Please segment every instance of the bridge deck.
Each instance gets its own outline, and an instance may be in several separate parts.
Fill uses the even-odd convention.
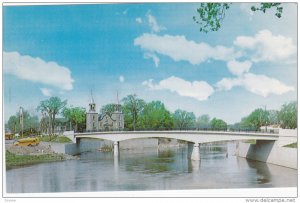
[[[278,134],[263,133],[245,132],[230,132],[226,131],[222,132],[218,131],[113,131],[111,132],[95,132],[79,133],[75,134],[75,138],[79,139],[84,138],[95,138],[108,140],[115,141],[120,141],[133,139],[146,138],[171,138],[196,143],[203,143],[219,141],[250,140],[248,139],[263,140],[274,140],[272,141],[278,140],[279,136]]]

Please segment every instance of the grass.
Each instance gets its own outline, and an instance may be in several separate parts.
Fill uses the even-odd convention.
[[[50,141],[50,136],[44,136],[40,137],[40,141],[47,142],[63,143],[68,143],[73,141],[67,137],[63,136],[53,135],[55,136],[51,136],[51,140]]]
[[[297,148],[297,142],[294,142],[296,143],[292,143],[284,146],[283,147],[296,148]]]
[[[17,155],[12,153],[8,151],[7,150],[5,154],[6,162],[6,168],[9,169],[17,166],[21,166],[38,163],[53,161],[64,160],[64,156],[61,154],[52,154],[34,155]]]

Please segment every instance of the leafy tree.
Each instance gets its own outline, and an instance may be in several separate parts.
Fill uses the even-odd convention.
[[[24,134],[30,134],[38,131],[39,125],[38,117],[36,116],[32,116],[25,110],[23,110],[23,128]],[[16,114],[10,117],[7,123],[7,126],[10,131],[14,133],[20,132],[21,131],[20,118],[20,114],[18,111]]]
[[[75,131],[79,130],[78,129],[78,125],[83,125],[85,123],[86,115],[86,110],[84,108],[78,107],[69,107],[71,108],[65,107],[62,112],[64,117],[68,119],[69,120],[71,124],[75,125]]]
[[[199,8],[197,10],[198,16],[198,20],[194,15],[193,19],[196,23],[200,24],[200,32],[208,33],[210,31],[217,31],[220,27],[221,21],[224,19],[226,10],[230,8],[229,3],[201,3]]]
[[[197,120],[196,124],[198,129],[204,129],[206,130],[210,128],[210,119],[209,115],[205,114],[197,118]]]
[[[59,114],[62,109],[66,106],[67,102],[67,100],[63,101],[58,97],[51,97],[48,99],[40,102],[40,105],[36,108],[43,113],[45,113],[44,112],[48,114],[50,121],[50,130],[49,135],[51,140],[51,134],[55,133],[54,132],[55,122],[55,118],[57,114]]]
[[[293,129],[297,128],[297,103],[298,102],[294,101],[283,105],[282,106],[278,114],[279,121],[282,128],[286,128]]]
[[[251,9],[253,11],[262,11],[264,14],[266,11],[267,10],[275,7],[276,9],[275,17],[276,15],[279,18],[281,18],[282,14],[283,8],[281,5],[281,3],[261,3],[259,7],[252,6]]]
[[[171,115],[171,113],[165,108],[164,104],[160,101],[153,101],[151,102],[146,104],[140,116],[138,124],[139,127],[145,129],[157,130],[160,129],[171,129],[173,126],[173,121]]]
[[[238,131],[242,130],[241,123],[240,122],[236,122],[238,123],[234,123],[233,125],[228,125],[229,130],[232,131]]]
[[[251,129],[256,130],[256,131],[260,129],[261,125],[262,126],[268,125],[269,121],[269,112],[264,110],[265,109],[259,108],[255,110],[250,114],[250,115],[242,119],[241,124],[242,128],[249,130]]]
[[[173,117],[174,127],[180,130],[186,130],[194,127],[195,126],[196,118],[193,112],[188,112],[184,110],[178,109],[173,113]]]
[[[198,24],[200,25],[200,32],[209,33],[207,32],[214,31],[218,31],[221,26],[221,22],[225,17],[226,11],[230,8],[231,4],[232,3],[200,3],[200,5],[198,9],[197,10],[198,16],[193,16],[193,20]],[[261,3],[259,7],[253,6],[252,5],[251,10],[255,12],[256,11],[261,11],[264,13],[268,10],[276,7],[276,11],[275,16],[279,18],[282,16],[283,8],[280,3]]]
[[[136,130],[136,126],[139,116],[143,109],[145,105],[145,101],[141,99],[137,98],[138,97],[134,94],[135,95],[129,95],[126,97],[122,99],[123,105],[123,109],[125,126],[126,128]]]
[[[274,125],[279,124],[279,116],[278,118],[279,111],[275,110],[270,110],[268,111],[268,115],[269,119],[268,117],[269,123],[270,125]]]
[[[213,118],[210,123],[211,125],[212,130],[227,130],[227,123],[221,119]]]
[[[107,113],[111,116],[113,112],[117,110],[117,108],[120,110],[122,110],[122,105],[121,107],[120,103],[118,108],[118,104],[116,104],[110,103],[112,104],[107,104],[101,107],[103,108],[100,109],[100,113],[103,114]]]
[[[49,118],[50,117],[45,114],[47,113],[43,113],[43,115],[40,121],[40,129],[41,133],[46,133],[48,129],[49,130],[50,129]]]

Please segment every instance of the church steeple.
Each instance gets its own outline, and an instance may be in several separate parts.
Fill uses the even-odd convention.
[[[120,106],[119,102],[118,91],[117,92],[117,106],[116,111],[119,112],[120,112]]]
[[[96,104],[95,104],[92,92],[92,89],[91,92],[91,96],[89,106],[89,112],[96,112]]]

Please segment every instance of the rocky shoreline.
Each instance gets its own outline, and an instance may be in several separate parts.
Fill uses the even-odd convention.
[[[5,145],[6,153],[6,167],[9,168],[16,166],[21,166],[31,164],[40,163],[44,162],[55,161],[70,160],[79,159],[78,157],[66,154],[61,153],[57,153],[51,149],[51,143],[43,142],[36,146],[15,146],[12,144],[7,144]]]

